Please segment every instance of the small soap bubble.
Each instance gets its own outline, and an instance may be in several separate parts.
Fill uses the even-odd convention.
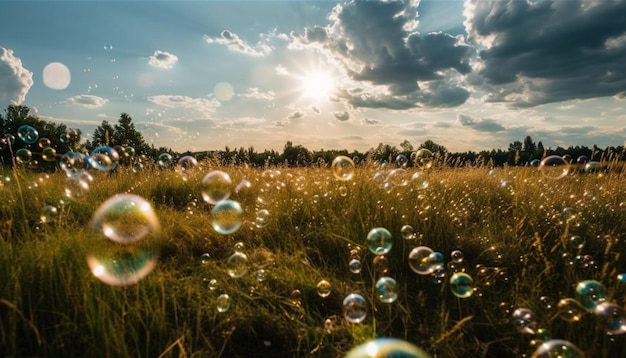
[[[549,179],[556,180],[560,179],[568,175],[570,170],[570,163],[566,161],[563,157],[557,155],[553,155],[545,158],[540,162],[538,169],[542,174],[545,178]]]
[[[474,289],[474,282],[471,276],[465,273],[461,272],[456,272],[450,276],[450,288],[452,293],[456,296],[460,298],[466,298],[470,297],[473,293]]]
[[[47,138],[40,138],[37,143],[39,147],[43,149],[51,146],[52,144],[51,140]]]
[[[397,287],[397,283],[394,279],[390,277],[384,276],[377,281],[375,286],[378,300],[384,303],[391,303],[396,301],[398,297]]]
[[[412,178],[412,174],[407,169],[403,168],[396,168],[388,173],[385,181],[390,184],[394,186],[400,187],[407,186],[411,182]]]
[[[603,284],[597,281],[593,280],[585,280],[578,283],[576,287],[576,291],[578,296],[579,301],[585,310],[589,311],[593,311],[597,305],[607,300],[606,295],[606,289]]]
[[[406,168],[408,164],[408,158],[403,154],[398,154],[395,159],[395,162],[396,166],[403,168]]]
[[[423,190],[429,187],[429,180],[428,175],[424,172],[415,172],[411,177],[411,181],[415,187],[419,190]]]
[[[415,239],[416,235],[414,230],[412,226],[408,225],[404,225],[401,229],[401,236],[406,240],[410,240]]]
[[[89,191],[91,183],[94,179],[87,172],[83,171],[71,176],[67,178],[64,188],[64,196],[73,201],[80,201],[84,199]]]
[[[355,170],[355,165],[352,159],[346,156],[338,156],[332,161],[331,165],[331,169],[333,174],[335,178],[339,180],[346,181],[350,180],[354,176]]]
[[[110,198],[99,207],[94,214],[89,225],[91,229],[90,235],[87,239],[87,262],[94,276],[107,284],[123,286],[136,283],[149,274],[155,268],[161,240],[159,234],[160,226],[154,210],[146,200],[134,194],[119,194]]]
[[[451,252],[451,260],[455,263],[460,263],[464,262],[464,254],[459,250],[455,250]]]
[[[181,172],[186,173],[188,173],[199,164],[196,158],[190,155],[186,155],[186,156],[181,157],[178,162]]]
[[[373,265],[374,271],[378,273],[380,276],[384,276],[388,274],[389,270],[389,261],[386,256],[382,255],[377,255],[373,260]]]
[[[326,280],[321,280],[317,283],[316,288],[317,293],[320,297],[324,298],[329,296],[331,292],[332,288],[330,283]]]
[[[267,280],[267,271],[264,269],[258,269],[256,272],[256,280],[259,282],[263,282]]]
[[[350,260],[348,265],[349,267],[350,272],[351,272],[354,274],[358,274],[361,272],[362,266],[360,259],[354,258]]]
[[[448,274],[446,268],[442,267],[439,267],[434,270],[432,274],[432,280],[434,284],[442,284],[445,280]]]
[[[210,291],[216,291],[219,287],[219,283],[217,279],[210,279],[208,282],[208,287]]]
[[[290,294],[290,299],[292,302],[293,303],[297,305],[300,305],[302,301],[302,294],[300,290],[298,289],[294,289]]]
[[[582,351],[572,343],[568,341],[554,339],[556,340],[549,340],[542,343],[534,352],[530,358],[585,358],[585,353]]]
[[[536,328],[537,322],[536,315],[530,309],[524,308],[518,308],[513,312],[512,316],[513,322],[516,326],[520,332],[527,334],[536,334]]]
[[[19,148],[15,153],[15,161],[19,164],[28,164],[32,159],[32,153],[29,149],[25,148]]]
[[[236,242],[234,245],[234,251],[237,252],[244,252],[245,250],[245,244],[242,242]]]
[[[433,273],[434,267],[431,266],[429,262],[429,256],[434,252],[431,248],[424,246],[418,246],[413,249],[409,254],[408,261],[409,259],[409,265],[412,270],[418,274],[423,275],[429,275]]]
[[[171,154],[167,153],[163,153],[159,155],[157,162],[158,165],[163,168],[167,168],[173,165],[173,158]]]
[[[540,306],[546,310],[551,310],[553,307],[553,299],[548,296],[542,296],[539,298]]]
[[[429,255],[428,260],[429,265],[432,267],[433,271],[437,269],[445,267],[444,266],[444,257],[442,253],[440,252],[434,252]]]
[[[560,318],[566,321],[571,322],[576,322],[580,321],[586,312],[580,303],[576,300],[572,298],[564,298],[558,301],[557,308],[557,313]]]
[[[89,164],[94,168],[103,171],[109,171],[114,169],[117,167],[119,160],[119,154],[116,150],[111,147],[107,146],[101,146],[94,149],[91,153],[88,160]]]
[[[345,297],[343,301],[343,315],[346,320],[351,323],[360,323],[366,319],[367,315],[367,311],[368,307],[365,298],[359,294],[353,293]]]
[[[231,200],[225,200],[217,203],[211,211],[212,217],[212,226],[218,233],[226,235],[227,234],[231,234],[235,232],[241,227],[243,210],[238,202]]]
[[[341,197],[346,197],[348,194],[348,190],[345,186],[341,186],[340,188],[339,186],[338,192]]]
[[[347,352],[346,358],[372,358],[395,357],[399,358],[403,357],[408,358],[430,358],[431,356],[420,348],[409,342],[395,338],[381,337],[359,345]]]
[[[585,244],[585,240],[580,236],[576,235],[573,235],[568,241],[568,246],[570,246],[570,248],[575,250],[579,250],[583,248]]]
[[[21,139],[24,143],[29,144],[33,144],[37,142],[39,138],[39,134],[37,130],[33,127],[29,125],[22,125],[18,128],[17,133],[17,135],[19,139]]]
[[[376,255],[383,255],[388,254],[392,247],[392,238],[391,234],[387,229],[379,227],[371,230],[368,234],[366,239],[369,250]]]
[[[270,219],[270,212],[266,209],[261,209],[256,212],[255,226],[258,228],[262,228],[266,227],[269,223]]]
[[[87,160],[84,154],[72,151],[67,151],[60,159],[59,165],[68,177],[75,175],[87,168]]]
[[[208,203],[214,205],[229,198],[231,193],[232,181],[228,174],[219,170],[214,170],[207,174],[203,179],[201,183],[201,193],[204,200]]]
[[[248,258],[245,253],[240,252],[236,252],[230,256],[227,260],[226,264],[226,268],[229,275],[234,278],[238,278],[244,276],[248,271]]]
[[[226,312],[230,309],[231,303],[231,299],[229,295],[227,294],[222,294],[217,297],[216,302],[216,307],[218,312],[222,313]]]
[[[51,205],[47,205],[42,208],[40,215],[40,221],[45,224],[49,224],[55,222],[58,216],[58,211],[57,207]]]
[[[42,150],[41,155],[41,156],[43,160],[48,162],[52,162],[56,160],[56,150],[52,147],[46,147]]]
[[[411,159],[416,166],[422,170],[426,170],[431,168],[433,164],[433,153],[429,150],[425,148],[422,148],[411,154]]]
[[[626,315],[623,308],[618,304],[611,302],[603,302],[595,306],[594,313],[599,320],[608,335],[620,335],[626,333]]]
[[[200,260],[201,264],[205,265],[209,263],[211,259],[211,257],[209,253],[204,253],[200,256]]]

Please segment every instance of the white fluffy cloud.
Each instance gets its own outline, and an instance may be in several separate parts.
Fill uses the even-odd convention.
[[[153,55],[149,57],[148,64],[154,67],[165,69],[171,69],[178,61],[178,57],[175,55],[168,52],[156,50]]]
[[[205,114],[214,112],[221,104],[217,99],[197,98],[193,98],[188,96],[178,95],[158,95],[148,97],[148,100],[153,103],[158,105],[170,108],[181,108],[192,109]]]
[[[8,103],[15,104],[22,104],[25,99],[25,97],[33,83],[32,76],[32,72],[23,67],[20,58],[15,57],[12,50],[0,47],[0,101],[4,104]]]
[[[238,95],[241,96],[239,97],[257,99],[270,101],[275,99],[275,93],[272,91],[264,92],[260,92],[258,88],[249,88],[244,92]]]
[[[259,41],[256,45],[251,45],[239,37],[238,35],[227,30],[221,32],[220,37],[211,37],[207,35],[204,35],[205,41],[210,44],[217,43],[226,46],[230,50],[252,56],[264,56],[271,52],[271,47]]]
[[[74,104],[90,109],[93,109],[101,107],[109,101],[104,98],[98,96],[92,95],[76,95],[78,96],[71,97],[67,99],[68,102]]]

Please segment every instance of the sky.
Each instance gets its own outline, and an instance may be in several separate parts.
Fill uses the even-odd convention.
[[[313,149],[342,149],[366,151],[383,143],[399,147],[405,139],[416,147],[430,139],[454,152],[507,149],[510,142],[530,136],[548,147],[623,145],[626,138],[626,0],[423,0],[319,1],[211,0],[58,1],[0,0],[0,108],[14,103],[28,106],[41,118],[81,129],[86,140],[103,120],[115,125],[121,113],[128,113],[148,142],[182,152],[245,147],[281,150],[287,141]]]

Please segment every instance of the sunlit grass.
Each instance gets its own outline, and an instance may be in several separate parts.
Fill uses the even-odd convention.
[[[384,181],[392,169],[372,164],[359,166],[350,181],[337,180],[329,168],[280,168],[254,169],[203,162],[185,174],[172,169],[148,169],[136,172],[122,167],[116,173],[90,172],[94,179],[82,201],[65,198],[66,174],[5,170],[0,191],[0,352],[5,356],[272,356],[342,356],[357,344],[384,335],[408,340],[437,357],[491,357],[532,355],[540,336],[521,333],[510,316],[516,308],[529,308],[537,315],[536,328],[547,328],[550,337],[571,341],[592,357],[610,357],[626,355],[624,335],[608,335],[592,313],[585,313],[578,323],[561,319],[556,305],[561,298],[576,298],[576,283],[589,278],[605,284],[608,300],[623,306],[625,288],[616,277],[625,271],[626,195],[623,173],[616,166],[603,173],[575,173],[560,180],[546,180],[536,168],[504,168],[491,172],[486,167],[434,169],[421,173],[420,180],[410,179],[418,169],[409,168]],[[100,204],[119,192],[140,195],[154,206],[161,226],[162,250],[156,269],[134,286],[107,286],[90,274],[85,258],[89,220]],[[231,197],[243,207],[243,224],[237,232],[222,236],[212,228],[211,206],[202,200],[200,180],[214,168],[228,173],[234,182]],[[382,274],[366,244],[367,233],[374,227],[384,227],[394,235],[386,274],[398,283],[398,299],[390,304],[376,300],[375,283]],[[408,265],[409,251],[422,244],[445,255],[446,275],[437,284],[432,276],[419,276]],[[368,302],[368,317],[356,325],[344,320],[342,302],[349,293],[360,293]],[[453,296],[447,281],[454,270],[466,272],[474,278],[475,290],[469,299]],[[246,274],[236,279],[228,275],[227,261],[238,242],[249,259]],[[59,208],[54,222],[42,223],[39,215],[46,204]],[[358,251],[363,269],[353,274],[348,265],[352,249]],[[333,286],[327,298],[317,294],[316,285],[323,278]],[[231,300],[229,309],[220,313],[218,296],[227,293]],[[465,261],[452,266],[450,254],[454,250],[462,250]],[[412,225],[415,237],[405,240],[400,232],[403,225]],[[260,208],[270,213],[262,225],[255,225]]]

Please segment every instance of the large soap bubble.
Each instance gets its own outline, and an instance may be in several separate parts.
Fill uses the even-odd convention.
[[[585,354],[577,347],[569,341],[555,339],[543,342],[535,351],[531,357],[532,358],[584,358]]]
[[[241,227],[243,210],[238,202],[231,200],[225,200],[217,203],[211,211],[212,215],[212,226],[219,234],[231,234],[237,231]]]
[[[363,321],[367,316],[367,303],[364,297],[359,294],[353,293],[345,297],[343,301],[343,311],[344,317],[348,322],[355,323],[359,323]]]
[[[334,177],[339,180],[346,181],[350,180],[353,176],[355,171],[355,164],[352,159],[346,156],[337,156],[332,162],[331,167]]]
[[[382,337],[362,344],[355,347],[348,352],[345,358],[381,358],[385,357],[422,358],[430,358],[431,356],[427,353],[413,344],[406,341],[394,338]]]
[[[214,170],[207,174],[203,179],[201,183],[201,193],[204,200],[208,203],[214,205],[221,201],[228,199],[231,193],[232,181],[228,174],[219,170]]]
[[[89,163],[93,168],[104,171],[109,171],[114,169],[117,167],[119,160],[119,154],[116,150],[111,147],[107,146],[102,146],[94,149],[91,153],[89,157]]]
[[[376,255],[385,255],[391,250],[392,246],[392,238],[391,234],[387,229],[379,227],[380,228],[375,228],[370,231],[367,236],[367,244],[370,251]]]
[[[557,155],[553,155],[545,158],[541,161],[538,169],[542,174],[545,178],[555,180],[560,179],[568,175],[570,170],[570,163],[566,161],[563,157]]]
[[[138,282],[151,272],[155,267],[160,245],[160,226],[154,210],[146,200],[134,194],[119,194],[110,198],[101,205],[94,214],[89,225],[90,229],[86,244],[87,262],[94,276],[105,283],[112,285],[129,285]]]

